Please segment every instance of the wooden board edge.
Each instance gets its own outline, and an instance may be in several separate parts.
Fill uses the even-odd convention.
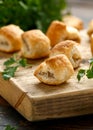
[[[33,105],[34,113],[34,118],[35,116],[34,120],[43,120],[59,118],[63,118],[76,116],[88,114],[93,113],[93,89],[89,89],[88,91],[77,92],[77,93],[72,92],[67,95],[63,94],[64,95],[58,95],[54,97],[55,96],[51,97],[46,97],[45,99],[43,98],[39,98],[39,97],[34,99]]]
[[[15,83],[11,81],[13,80],[4,80],[2,77],[1,71],[0,73],[0,96],[1,96],[15,109],[22,115],[23,115],[23,117],[30,121],[34,120],[33,119],[33,112],[32,103],[26,92],[24,92],[15,84],[13,84]]]

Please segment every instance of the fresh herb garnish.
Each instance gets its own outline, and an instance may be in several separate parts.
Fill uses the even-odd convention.
[[[6,80],[12,77],[14,77],[14,75],[18,67],[19,66],[15,66],[11,67],[6,67],[2,73],[4,79]]]
[[[93,59],[92,57],[89,61],[89,68],[87,69],[81,69],[78,71],[77,78],[79,82],[83,76],[86,76],[88,79],[93,78]]]
[[[17,55],[12,55],[14,56],[8,59],[8,60],[4,62],[4,67],[5,65],[4,71],[2,73],[3,78],[6,80],[10,79],[10,78],[15,76],[15,73],[19,67],[24,67],[28,66],[27,60],[23,58],[18,57]]]
[[[12,23],[13,24],[20,26],[23,30],[35,29],[36,28],[40,29],[44,32],[46,32],[48,27],[52,21],[56,19],[58,20],[62,20],[62,12],[67,8],[67,4],[66,0],[35,0],[0,0],[0,12],[3,12],[1,13],[0,14],[0,27],[7,25]],[[25,18],[25,23],[24,21]]]
[[[9,125],[7,125],[5,129],[6,130],[18,130],[16,128]]]

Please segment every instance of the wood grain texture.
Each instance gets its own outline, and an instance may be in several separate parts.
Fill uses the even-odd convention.
[[[38,64],[39,64],[43,61],[35,60],[34,61],[30,61],[33,66],[32,68],[24,69],[17,72],[15,77],[10,79],[9,81],[5,81],[2,77],[2,75],[0,72],[0,95],[6,100],[22,115],[28,120],[31,121],[39,120],[43,120],[55,118],[68,117],[79,115],[90,114],[88,113],[93,113],[93,79],[87,79],[85,76],[79,83],[76,77],[77,73],[78,70],[76,70],[74,75],[65,83],[58,86],[50,86],[39,82],[37,78],[33,75],[33,73]],[[82,42],[79,48],[82,54],[83,59],[80,67],[87,67],[88,65],[87,60],[91,58],[91,55],[90,46],[88,42],[88,38],[85,31],[83,31],[82,33],[81,31]],[[4,60],[2,59],[0,63],[0,71],[1,73],[3,69],[2,65]]]

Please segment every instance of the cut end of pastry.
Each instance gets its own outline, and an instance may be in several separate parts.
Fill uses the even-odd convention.
[[[82,42],[81,41],[80,35],[78,30],[75,28],[70,26],[66,26],[67,34],[66,40],[72,40],[77,42],[78,43]]]
[[[18,26],[11,24],[9,25],[7,25],[0,28],[0,50],[4,52],[13,52],[21,50],[22,41],[21,36],[21,35],[23,32],[23,30]]]
[[[69,79],[73,74],[74,72],[73,67],[66,55],[62,54],[60,55],[54,56],[47,59],[37,67],[34,73],[35,76],[42,82],[49,85],[58,85],[63,83]]]
[[[3,36],[0,35],[0,50],[6,52],[12,52],[12,47],[9,41],[7,40],[9,39],[7,39]]]
[[[79,51],[76,46],[73,46],[72,53],[72,59],[70,59],[73,66],[73,68],[78,68],[81,62],[81,58],[82,60],[81,55]]]
[[[31,56],[31,49],[29,45],[29,41],[28,43],[27,40],[24,38],[22,38],[23,42],[22,41],[22,46],[21,51],[23,56],[27,58],[30,58]]]

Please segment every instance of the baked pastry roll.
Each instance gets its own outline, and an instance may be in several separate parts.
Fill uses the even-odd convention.
[[[54,46],[61,41],[63,41],[67,36],[66,29],[66,25],[62,22],[56,20],[52,22],[49,27],[46,33],[46,34],[50,40],[52,48]]]
[[[89,35],[90,37],[93,32],[93,18],[89,23],[87,31],[88,36]]]
[[[49,39],[44,33],[37,29],[33,30],[31,30],[23,33],[22,36],[22,41],[23,39],[22,46],[22,55],[27,58],[36,59],[48,56],[50,52],[50,41]]]
[[[11,25],[4,26],[0,28],[0,51],[8,52],[12,52],[19,51],[21,49],[22,43],[21,35],[23,32],[24,31],[20,28],[19,27],[19,26],[11,24]]]
[[[71,26],[77,29],[78,30],[82,30],[84,28],[84,24],[82,20],[79,18],[75,16],[71,15],[67,15],[63,16],[62,20],[66,25]]]
[[[62,54],[55,56],[47,59],[38,66],[35,71],[34,74],[40,81],[46,84],[53,85],[57,85],[61,84],[66,81],[72,76],[74,72],[73,67],[66,55]]]
[[[90,41],[90,46],[92,55],[93,57],[93,34],[91,34]]]
[[[78,46],[78,43],[74,42],[76,41],[69,40],[65,40],[67,41],[63,41],[54,46],[51,51],[50,56],[50,57],[61,54],[65,54],[68,58],[72,64],[73,68],[77,68],[79,65],[81,61],[81,57],[80,52],[77,46]]]
[[[66,26],[67,35],[66,40],[72,40],[78,42],[79,44],[81,40],[79,31],[75,28],[70,26]]]

